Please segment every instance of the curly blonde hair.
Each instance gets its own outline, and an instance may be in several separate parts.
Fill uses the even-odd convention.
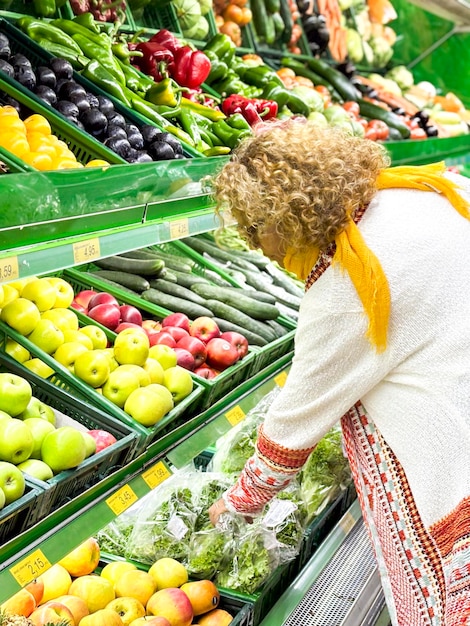
[[[231,159],[212,181],[217,208],[227,210],[237,220],[239,232],[253,248],[259,247],[259,235],[265,229],[274,228],[282,244],[304,250],[314,245],[324,250],[344,227],[351,212],[370,202],[376,190],[375,182],[380,170],[390,163],[385,149],[377,143],[357,137],[337,127],[321,128],[310,123],[291,120],[265,125],[251,137],[244,140],[233,153]]]

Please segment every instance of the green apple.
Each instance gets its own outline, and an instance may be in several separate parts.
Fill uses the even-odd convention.
[[[53,373],[54,375],[54,370],[40,359],[35,357],[24,362],[22,365],[32,372],[44,379],[49,378]]]
[[[158,385],[154,383],[146,387],[141,387],[132,392],[127,399],[124,406],[124,410],[134,419],[141,424],[147,427],[153,426],[165,416],[173,407],[173,401],[172,394],[162,385]]]
[[[70,426],[62,426],[47,434],[43,441],[41,451],[42,460],[51,468],[54,474],[64,470],[73,468],[79,465],[86,457],[87,449],[83,433],[76,429]]]
[[[12,358],[16,361],[22,363],[26,361],[31,358],[29,351],[20,344],[11,338],[7,338],[5,345],[5,352]]]
[[[166,369],[164,373],[164,379],[163,384],[171,392],[175,404],[179,403],[191,393],[193,389],[193,380],[189,371],[177,365],[173,367]]]
[[[17,467],[23,472],[39,480],[46,481],[54,476],[52,470],[46,463],[39,459],[31,459],[31,458],[17,465]]]
[[[13,418],[9,420],[5,419],[0,421],[0,460],[9,462],[15,465],[29,458],[32,452],[34,445],[34,440],[30,429],[19,419]]]
[[[37,398],[33,396],[27,406],[25,410],[16,417],[24,421],[30,418],[39,418],[50,423],[55,427],[56,419],[55,412],[53,408]]]
[[[0,319],[8,324],[12,328],[22,335],[27,336],[32,332],[41,318],[39,309],[37,307],[34,303],[27,299],[19,297],[5,305],[1,310],[0,315]]]
[[[27,406],[32,396],[32,389],[30,383],[22,377],[11,373],[0,373],[0,410],[4,411],[13,417],[19,415]]]
[[[66,330],[78,330],[79,324],[78,316],[76,314],[72,309],[62,308],[54,308],[41,313],[41,318],[51,320],[63,333]]]
[[[154,344],[149,350],[149,358],[157,360],[164,369],[176,366],[177,362],[177,355],[175,351],[169,346],[162,344]]]
[[[12,419],[12,418],[9,414],[4,411],[1,411],[0,409],[0,421],[6,419]]]
[[[62,365],[68,369],[72,373],[74,373],[74,365],[76,360],[79,355],[89,350],[82,343],[75,341],[64,343],[58,347],[54,354],[54,358]]]
[[[33,331],[28,336],[28,340],[30,341],[39,348],[48,354],[52,354],[56,351],[58,347],[64,343],[64,334],[51,320],[45,319],[40,319]]]
[[[119,367],[112,371],[102,388],[102,394],[105,397],[116,405],[122,408],[131,392],[140,387],[139,380],[133,372],[125,371],[119,371]]]
[[[134,374],[137,378],[141,387],[147,386],[151,383],[150,376],[146,370],[142,367],[137,365],[131,364],[124,364],[118,366],[115,371],[128,371]]]
[[[95,388],[103,385],[110,375],[110,366],[108,357],[100,351],[90,350],[79,355],[75,361],[74,371],[75,375],[86,383]]]
[[[146,333],[132,329],[125,329],[118,334],[114,342],[114,357],[120,365],[125,364],[133,364],[143,366],[149,355],[149,339]]]
[[[163,380],[164,370],[161,364],[155,359],[149,357],[144,364],[143,368],[149,375],[151,383],[163,384]]]
[[[82,434],[84,438],[86,447],[86,458],[87,458],[93,455],[96,451],[96,441],[91,435],[86,432],[83,432]]]
[[[105,349],[108,344],[108,340],[105,331],[101,328],[93,324],[89,324],[91,325],[86,325],[80,328],[80,332],[88,336],[92,341],[93,345],[93,349]]]
[[[5,506],[17,500],[23,496],[26,486],[24,475],[15,465],[9,462],[0,461],[0,488],[3,492],[5,496]]]
[[[56,299],[54,304],[54,308],[66,308],[70,306],[74,298],[74,291],[72,286],[68,282],[63,279],[59,277],[46,277],[46,280],[52,284],[56,291]]]
[[[46,419],[35,417],[30,417],[32,418],[25,419],[23,423],[30,429],[34,442],[32,451],[29,458],[36,459],[41,459],[41,451],[42,443],[46,435],[56,429],[54,425]]]
[[[42,312],[52,308],[56,301],[57,295],[56,290],[52,284],[45,278],[36,278],[33,280],[28,282],[22,290],[21,297],[30,300],[36,305],[40,312]]]
[[[5,505],[6,501],[6,497],[4,492],[3,489],[0,488],[0,511]]]

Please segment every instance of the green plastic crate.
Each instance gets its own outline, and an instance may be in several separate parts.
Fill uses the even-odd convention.
[[[36,519],[35,510],[39,498],[41,497],[42,491],[37,482],[26,477],[25,480],[26,486],[23,496],[0,510],[0,545],[17,536],[27,529],[34,525]]]
[[[198,406],[200,397],[203,393],[203,387],[195,381],[193,391],[152,427],[145,427],[135,420],[123,410],[73,375],[69,370],[36,346],[25,337],[12,329],[3,322],[0,322],[0,353],[5,352],[5,343],[9,336],[26,348],[33,357],[38,357],[48,365],[54,372],[48,380],[68,392],[73,396],[94,406],[125,424],[139,435],[139,441],[137,451],[140,452],[162,435],[174,429],[181,423],[185,422],[193,413],[192,405]],[[25,372],[30,371],[20,366]]]
[[[204,389],[197,404],[192,407],[192,414],[195,415],[195,410],[200,411],[205,409],[234,389],[252,375],[254,362],[258,357],[258,353],[251,348],[244,358],[220,373],[213,379],[207,380],[193,373],[192,374],[193,380]],[[86,272],[87,267],[93,270],[93,266],[83,266],[77,269],[65,270],[64,278],[73,286],[75,291],[85,289],[93,289],[110,293],[116,297],[120,303],[132,304],[155,319],[161,320],[172,312],[146,301],[138,296],[113,287],[98,278],[93,277],[90,272]]]
[[[42,490],[37,498],[32,517],[34,522],[38,521],[103,478],[124,466],[137,455],[138,445],[138,435],[132,428],[85,402],[76,398],[30,371],[22,367],[15,361],[5,354],[0,354],[0,369],[4,372],[10,372],[26,379],[31,385],[34,397],[74,420],[87,429],[102,429],[110,433],[117,439],[116,443],[89,457],[75,468],[58,473],[46,481],[38,480],[34,481]]]
[[[20,160],[20,159],[6,149],[0,147],[0,165],[7,170],[0,173],[17,173],[29,171],[35,171],[33,167]]]

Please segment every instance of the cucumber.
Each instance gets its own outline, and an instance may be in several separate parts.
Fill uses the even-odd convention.
[[[169,269],[165,267],[158,277],[167,280],[168,282],[177,283],[177,278],[175,274],[174,275],[174,270],[169,270]]]
[[[291,307],[292,309],[297,310],[300,308],[301,299],[285,291],[283,288],[276,285],[271,285],[270,293],[276,298],[277,303],[281,303],[285,306]]]
[[[272,278],[264,272],[256,272],[256,273],[243,270],[243,276],[246,283],[248,285],[257,291],[263,291],[267,293],[271,293],[272,282]]]
[[[278,302],[277,305],[282,315],[283,315],[295,321],[297,321],[299,317],[299,312],[281,302]]]
[[[223,287],[198,284],[195,284],[190,288],[203,299],[212,299],[219,300],[236,308],[240,311],[255,319],[260,320],[276,319],[280,313],[278,309],[274,305],[258,301],[244,294],[241,289],[236,290],[221,288]]]
[[[275,333],[267,325],[260,321],[255,320],[248,315],[240,311],[236,308],[220,301],[210,299],[206,303],[215,316],[225,319],[244,328],[246,328],[262,337],[269,342],[274,341],[276,338]]]
[[[217,273],[216,271],[206,268],[204,271],[204,277],[206,277],[210,283],[216,284],[222,286],[231,286],[231,283],[230,283]]]
[[[276,40],[279,40],[282,36],[284,32],[284,22],[279,12],[274,12],[271,16],[272,19],[274,24],[276,37]]]
[[[280,0],[265,0],[265,6],[267,13],[271,14],[278,13],[280,10]]]
[[[182,298],[167,294],[152,288],[142,293],[141,297],[145,300],[173,312],[180,312],[185,314],[192,320],[198,317],[203,316],[213,317],[213,312],[208,308]]]
[[[278,338],[280,338],[284,336],[291,331],[287,328],[275,320],[268,320],[266,322],[271,329],[275,332]]]
[[[143,248],[129,251],[119,254],[120,257],[135,259],[149,259],[151,260],[157,257],[147,249]]]
[[[156,257],[162,259],[169,268],[183,272],[191,272],[194,266],[195,266],[195,262],[190,259],[181,256],[175,255],[162,251],[153,248],[153,252]]]
[[[229,252],[220,248],[215,244],[210,243],[207,239],[205,239],[194,237],[188,237],[183,240],[183,243],[187,243],[192,248],[201,254],[205,252],[211,256],[224,262],[236,262],[238,266],[251,271],[257,271],[257,267],[250,261],[246,261],[240,257],[237,258],[237,249]]]
[[[266,268],[267,273],[272,276],[274,284],[281,287],[286,291],[291,294],[299,298],[302,298],[304,294],[304,290],[299,287],[293,280],[280,269],[275,266],[274,264],[270,263]]]
[[[206,299],[191,289],[186,288],[176,283],[169,282],[163,279],[150,280],[150,287],[158,290],[170,295],[173,295],[177,297],[186,299],[197,304],[204,306]],[[192,286],[196,288],[196,285]]]
[[[267,345],[268,341],[259,335],[245,328],[233,323],[226,320],[222,318],[214,317],[214,320],[217,324],[222,333],[225,332],[237,332],[245,336],[248,341],[250,345],[260,346],[261,347]]]
[[[358,99],[358,104],[359,102],[361,116],[368,119],[377,119],[383,121],[390,127],[398,130],[404,139],[409,138],[410,134],[410,130],[402,120],[401,116],[395,114],[380,107],[362,99]]]
[[[359,92],[346,76],[321,59],[311,57],[306,62],[308,67],[316,73],[328,81],[345,101],[358,101],[360,95]]]
[[[176,270],[171,271],[176,278],[176,283],[184,287],[189,288],[194,284],[199,283],[208,284],[209,282],[205,277],[197,275],[192,273],[180,272]]]
[[[281,35],[280,39],[281,43],[289,43],[292,36],[293,27],[293,23],[292,14],[289,6],[287,0],[281,0],[280,5],[279,11],[284,24],[284,29]]]
[[[251,298],[261,302],[274,305],[276,302],[276,298],[272,295],[266,292],[252,289],[248,289],[245,287],[237,288],[239,287],[234,287],[231,289],[237,290],[237,294],[242,288],[243,294]]]
[[[266,37],[266,24],[268,20],[268,16],[264,0],[251,0],[250,4],[250,8],[252,12],[252,24],[254,28],[256,34],[259,39],[265,41]]]
[[[165,266],[163,261],[156,259],[136,259],[118,256],[112,256],[101,259],[98,259],[93,262],[102,269],[118,271],[145,276],[158,276]]]
[[[271,45],[275,42],[276,38],[276,31],[274,17],[270,14],[266,14],[265,33],[265,40],[266,44]]]
[[[135,292],[142,292],[150,288],[149,281],[145,278],[138,275],[125,272],[120,272],[109,270],[99,270],[92,273],[94,275],[102,279],[107,279],[113,282],[128,288]]]
[[[135,296],[140,294],[142,292],[137,292],[129,288],[122,285],[111,280],[100,277],[100,281],[109,286],[119,290],[123,292],[131,294]],[[95,272],[89,274],[92,276]]]

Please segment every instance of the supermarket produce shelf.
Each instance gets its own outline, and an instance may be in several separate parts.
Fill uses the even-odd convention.
[[[310,560],[260,624],[264,626],[373,626],[384,609],[384,598],[370,541],[362,519],[358,500],[355,500],[327,537],[318,548]]]

